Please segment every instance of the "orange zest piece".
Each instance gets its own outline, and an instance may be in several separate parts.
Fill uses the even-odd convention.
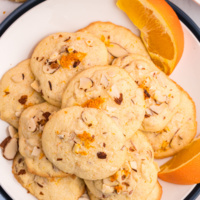
[[[87,155],[87,152],[85,151],[80,151],[77,153],[76,154],[84,155],[83,156]]]
[[[114,187],[114,188],[117,193],[120,193],[121,189],[122,191],[122,186],[120,185],[118,185]]]
[[[95,148],[89,144],[93,142],[94,142],[94,139],[89,132],[88,134],[85,130],[82,134],[78,134],[77,136],[83,143],[84,141],[84,145],[87,149],[91,148]]]
[[[9,93],[10,95],[9,88],[8,86],[4,91],[5,95],[4,96],[8,95]]]
[[[101,35],[101,41],[105,43],[104,44],[107,46],[110,46],[110,40],[108,39],[106,40],[104,35]]]
[[[44,156],[44,153],[41,152],[39,158],[40,161]]]
[[[105,101],[105,99],[100,97],[98,97],[94,99],[90,99],[86,101],[86,102],[82,104],[82,107],[95,108],[99,109],[101,106]]]
[[[85,53],[77,52],[74,52],[70,53],[66,55],[62,55],[60,62],[60,65],[64,68],[68,68],[69,70],[69,68],[73,63],[74,62],[81,62],[86,55]]]
[[[158,175],[160,179],[161,179],[168,182],[178,184],[185,184],[183,185],[189,184],[193,184],[200,183],[200,138],[199,138],[197,139],[196,139],[187,146],[166,163],[160,167],[160,171]]]
[[[177,16],[171,7],[167,4],[165,0],[118,0],[117,6],[124,11],[135,25],[137,26],[141,33],[141,38],[154,63],[163,71],[168,75],[171,74],[175,67],[179,61],[182,55],[184,47],[184,37],[182,28],[179,20]]]
[[[128,170],[122,170],[122,172],[121,173],[127,177],[131,174],[130,173]]]
[[[114,175],[110,176],[110,181],[113,182],[117,180],[118,179],[118,175],[117,171]]]

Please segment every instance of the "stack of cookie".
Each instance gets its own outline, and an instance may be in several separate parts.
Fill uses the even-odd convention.
[[[103,199],[108,200],[157,200],[161,198],[162,190],[157,180],[158,167],[154,160],[154,152],[156,158],[171,156],[183,148],[193,139],[196,133],[196,120],[194,103],[187,93],[156,67],[150,59],[140,39],[127,29],[108,22],[96,22],[75,33],[56,33],[45,38],[38,44],[33,53],[31,59],[22,62],[3,76],[0,83],[0,105],[1,119],[11,124],[9,128],[10,136],[2,142],[3,155],[8,159],[14,159],[13,166],[13,173],[16,178],[28,191],[39,199],[51,199],[84,200],[88,199],[95,200]],[[19,137],[19,153],[15,156],[17,149],[17,141]],[[89,196],[85,195],[85,185]]]

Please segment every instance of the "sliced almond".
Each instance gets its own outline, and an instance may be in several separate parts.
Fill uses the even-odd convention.
[[[18,142],[17,138],[11,138],[10,136],[6,138],[1,144],[2,145],[0,145],[3,151],[3,155],[5,159],[6,158],[8,160],[13,160],[18,150]]]
[[[94,117],[92,114],[92,113],[85,111],[84,110],[81,114],[81,118],[84,123],[89,126],[94,125],[95,125],[99,122]],[[83,131],[80,133],[77,132],[77,130],[75,130],[76,134],[83,134],[81,133],[84,131],[80,130]]]
[[[139,69],[142,70],[140,69],[144,70],[145,69],[141,64],[137,64],[136,66],[138,70]]]
[[[9,127],[8,125],[8,132],[11,137],[12,138],[17,136],[17,131],[14,127],[10,125]]]
[[[131,161],[130,164],[131,168],[135,171],[137,172],[137,165],[136,161]]]
[[[145,111],[145,118],[147,118],[153,115],[153,113],[148,107]]]
[[[48,65],[44,65],[43,68],[43,72],[48,74],[52,74],[56,71],[57,71],[59,67],[57,68],[52,68]]]
[[[16,113],[15,111],[15,116],[19,118],[21,115],[22,111],[17,111]]]
[[[92,40],[87,40],[84,42],[88,45],[87,46],[91,47],[91,46],[93,42]]]
[[[106,76],[102,74],[100,82],[105,88],[107,88],[109,84],[109,82]]]
[[[167,82],[166,78],[162,77],[165,76],[161,73],[159,74],[158,74],[156,78],[157,78],[158,81],[160,86],[165,88],[167,84]]]
[[[77,200],[90,200],[89,196],[85,193],[86,194],[84,194]]]
[[[11,77],[12,81],[16,82],[14,83],[19,83],[23,81],[24,79],[24,74],[20,74],[22,73],[18,74],[17,74]]]
[[[109,47],[108,45],[107,48],[108,51],[112,56],[117,57],[121,57],[127,55],[128,53],[123,47],[116,43],[110,43]]]
[[[112,181],[108,180],[111,178],[105,178],[107,179],[103,179],[103,184],[107,185],[108,186],[114,186],[118,185],[118,182],[116,181]],[[116,170],[116,169],[115,168],[115,170]]]
[[[50,62],[52,62],[58,59],[60,55],[59,54],[58,52],[54,52],[50,57],[48,60]]]
[[[65,135],[61,134],[58,135],[59,139],[64,139]]]
[[[167,99],[166,95],[160,94],[162,93],[158,90],[156,90],[154,96],[154,97],[158,102],[162,102],[161,103],[166,101]]]
[[[34,119],[35,118],[32,118],[28,120],[27,124],[28,128],[27,126],[28,131],[33,132],[36,130],[37,126],[36,127],[36,123]]]
[[[7,144],[11,139],[11,136],[6,137],[1,143],[0,146],[3,150]]]
[[[93,87],[94,83],[93,82],[90,78],[84,77],[82,78],[80,78],[80,79],[79,89],[81,89],[85,90],[90,88]]]
[[[81,145],[76,143],[74,146],[73,151],[74,153],[78,154],[80,150]]]
[[[113,193],[114,191],[114,187],[113,187],[103,184],[102,187],[102,192],[105,193]]]
[[[159,105],[154,105],[150,106],[150,110],[154,113],[156,114],[160,114],[167,106],[167,104],[163,103]]]
[[[41,151],[41,149],[40,148],[35,146],[33,149],[32,153],[31,154],[32,156],[36,156],[40,155]]]
[[[115,98],[119,98],[120,97],[120,93],[116,85],[112,85],[112,86],[108,91],[109,95],[115,99]]]
[[[40,81],[35,80],[35,81],[31,83],[31,86],[35,91],[40,92],[41,92],[41,88],[39,82]]]
[[[91,123],[87,116],[87,114],[83,111],[81,114],[81,118],[84,123],[88,125],[90,123]]]
[[[60,53],[63,53],[68,52],[67,47],[68,46],[62,46],[60,50]]]
[[[117,110],[117,108],[115,107],[106,106],[106,110],[110,112],[113,112]]]
[[[119,119],[115,116],[111,116],[112,119],[118,124],[119,124]]]

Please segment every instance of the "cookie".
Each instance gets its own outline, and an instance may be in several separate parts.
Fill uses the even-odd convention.
[[[154,187],[150,194],[149,194],[147,198],[144,199],[145,200],[161,200],[162,192],[162,188],[160,184],[159,183],[158,181],[157,183]],[[89,190],[88,192],[90,199],[91,200],[103,200],[100,198],[98,198],[93,195]],[[124,199],[120,199],[123,200],[127,200],[129,199],[125,197]],[[87,199],[83,199],[85,200],[89,200],[89,198]],[[110,200],[115,200],[114,198]],[[142,200],[143,200],[143,199],[139,199]]]
[[[113,60],[115,58],[127,55],[130,53],[134,53],[143,55],[147,57],[149,57],[149,56],[140,38],[133,33],[128,29],[124,27],[114,24],[110,22],[104,22],[98,21],[92,23],[86,27],[80,30],[79,31],[93,34],[103,41],[105,44],[109,53],[109,62],[110,64]]]
[[[85,70],[73,78],[68,85],[63,95],[62,102],[62,108],[77,105],[84,107],[89,107],[96,108],[102,110],[115,121],[115,123],[121,127],[123,132],[127,139],[129,138],[139,129],[144,118],[145,109],[145,105],[143,92],[132,79],[125,70],[112,66],[97,66],[90,69]]]
[[[148,196],[146,200],[161,200],[162,195],[163,191],[162,192],[162,187],[158,181],[157,182],[157,183],[154,187],[150,194]]]
[[[142,123],[141,130],[150,132],[163,130],[169,122],[176,111],[178,106],[180,102],[181,96],[180,91],[176,84],[166,75],[159,69],[153,64],[153,62],[143,56],[131,54],[131,55],[126,56],[116,59],[113,64],[118,66],[126,70],[136,83],[144,90],[146,107],[145,113],[145,117]]]
[[[68,175],[67,177],[63,178],[46,178],[34,175],[27,171],[26,164],[25,166],[24,158],[19,154],[18,153],[13,162],[12,172],[17,180],[27,191],[33,195],[39,200],[50,200],[48,199],[55,200],[59,199],[64,200],[70,200],[68,199],[78,200],[80,196],[84,193],[85,187],[84,182],[80,179],[77,177],[73,175]]]
[[[61,102],[62,94],[68,82],[74,75],[83,70],[91,67],[97,65],[106,65],[108,56],[107,50],[103,42],[102,42],[97,38],[90,34],[84,33],[56,33],[43,39],[37,46],[34,51],[32,55],[31,62],[31,68],[36,78],[35,86],[37,90],[42,91],[43,96],[46,101],[56,106],[60,106]]]
[[[153,150],[150,144],[144,134],[138,131],[134,135],[131,139],[127,141],[124,148],[126,148],[128,152],[127,158],[125,162],[117,172],[111,176],[107,178],[101,180],[97,180],[93,181],[85,180],[85,182],[90,192],[95,196],[100,199],[113,200],[111,199],[119,200],[124,199],[129,200],[133,200],[131,199],[137,200],[146,199],[151,191],[152,191],[157,182],[157,177],[158,167],[154,163],[154,157]]]
[[[196,114],[196,110],[195,105],[193,101],[187,92],[186,92],[181,88],[180,87],[181,93],[181,101],[178,107],[177,111],[173,116],[171,120],[163,130],[159,132],[145,132],[145,134],[151,143],[155,153],[155,157],[158,158],[162,158],[174,155],[175,154],[185,147],[188,143],[190,143],[195,136],[196,134],[197,129]]]
[[[50,161],[59,169],[67,173],[76,175],[81,178],[91,180],[99,179],[107,177],[116,172],[124,162],[126,155],[126,151],[122,148],[124,144],[125,140],[123,133],[114,122],[114,121],[103,112],[97,109],[91,108],[84,108],[76,106],[60,110],[49,120],[45,126],[42,137],[42,146],[45,154]]]
[[[31,84],[34,80],[34,77],[30,69],[30,60],[25,60],[20,63],[16,66],[5,73],[0,82],[0,118],[5,121],[12,125],[16,128],[18,128],[19,117],[20,117],[22,111],[26,108],[32,105],[34,105],[40,103],[44,101],[40,94],[35,91],[31,88]]]
[[[19,150],[21,154],[25,159],[26,166],[28,171],[34,174],[45,177],[60,177],[67,176],[67,174],[62,172],[59,170],[51,163],[48,160],[45,156],[42,149],[42,144],[41,139],[44,127],[47,122],[52,116],[54,112],[58,111],[58,108],[49,104],[45,102],[45,103],[40,104],[33,106],[30,107],[23,112],[20,118],[19,125]]]

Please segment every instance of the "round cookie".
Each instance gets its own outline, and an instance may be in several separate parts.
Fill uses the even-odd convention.
[[[161,200],[162,194],[162,188],[160,184],[159,183],[158,181],[157,184],[156,184],[151,192],[144,200]],[[89,196],[90,197],[83,200],[102,200],[105,198],[98,198],[93,195],[89,190],[88,192]],[[119,199],[121,200],[125,200],[129,199],[125,197],[124,199]],[[115,200],[114,198],[111,200]]]
[[[34,174],[45,177],[62,177],[67,176],[67,174],[59,170],[50,162],[48,160],[45,156],[42,149],[42,143],[41,139],[44,127],[47,122],[58,109],[58,108],[49,104],[45,102],[45,103],[40,104],[33,106],[30,107],[23,112],[20,118],[19,125],[19,150],[21,154],[25,159],[26,166],[28,171]]]
[[[133,33],[128,29],[124,27],[114,24],[110,22],[104,22],[98,21],[92,23],[86,27],[78,31],[89,33],[90,33],[96,36],[104,42],[106,46],[109,53],[109,62],[110,64],[113,60],[115,58],[127,55],[130,53],[134,53],[143,55],[149,58],[149,56],[140,38]]]
[[[41,103],[44,101],[40,94],[31,88],[31,84],[34,80],[34,77],[30,69],[30,60],[25,60],[20,63],[16,66],[5,73],[2,78],[0,82],[0,118],[5,121],[12,125],[16,128],[18,128],[19,117],[20,117],[22,111],[29,106]]]
[[[176,111],[178,106],[180,102],[180,91],[176,84],[172,80],[153,64],[153,62],[143,56],[131,54],[127,56],[116,59],[113,64],[118,66],[126,70],[133,79],[144,91],[146,107],[145,113],[145,117],[142,123],[141,130],[144,131],[150,131],[150,132],[163,130],[164,128],[169,122]]]
[[[108,56],[107,50],[103,42],[102,42],[97,38],[90,34],[84,33],[55,33],[43,39],[37,46],[34,51],[32,55],[31,62],[31,68],[33,72],[37,79],[35,83],[36,88],[41,91],[45,100],[52,104],[56,106],[60,106],[61,102],[62,94],[68,82],[74,75],[83,70],[91,67],[97,65],[106,65]]]
[[[143,90],[137,86],[137,85],[127,73],[126,71],[117,67],[111,66],[97,66],[90,69],[85,70],[73,78],[68,85],[63,95],[62,102],[62,108],[77,105],[84,107],[90,107],[97,108],[102,110],[109,116],[121,127],[123,132],[127,139],[129,138],[139,129],[144,118],[145,106]]]
[[[153,160],[154,156],[153,154],[153,150],[145,135],[138,131],[134,135],[131,139],[127,141],[125,147],[128,151],[128,155],[126,161],[116,173],[109,177],[101,180],[97,180],[93,181],[85,180],[85,182],[89,190],[93,195],[99,199],[112,200],[133,200],[131,199],[138,200],[145,200],[154,188],[157,183],[157,175],[158,169]]]
[[[70,174],[74,174],[81,178],[91,180],[99,179],[107,177],[116,172],[124,162],[126,155],[126,151],[122,148],[125,142],[125,138],[122,132],[110,117],[109,117],[103,112],[97,109],[91,108],[84,108],[75,106],[60,110],[49,120],[44,129],[42,137],[42,145],[44,152],[47,157],[56,167],[65,172]]]
[[[145,132],[145,134],[151,143],[155,153],[155,157],[158,158],[162,158],[174,155],[175,154],[185,147],[188,143],[190,143],[195,136],[197,131],[196,112],[195,105],[193,101],[189,95],[181,88],[180,87],[181,93],[181,101],[179,105],[178,104],[178,109],[177,111],[173,116],[171,120],[163,130],[159,132]]]
[[[25,166],[24,158],[19,154],[18,153],[13,162],[12,172],[19,183],[29,192],[33,195],[39,200],[50,200],[48,199],[55,200],[61,199],[64,200],[70,200],[68,199],[78,200],[80,196],[84,193],[85,187],[84,182],[80,179],[77,177],[73,175],[68,175],[67,177],[61,178],[46,178],[34,175],[27,171],[26,164]]]

